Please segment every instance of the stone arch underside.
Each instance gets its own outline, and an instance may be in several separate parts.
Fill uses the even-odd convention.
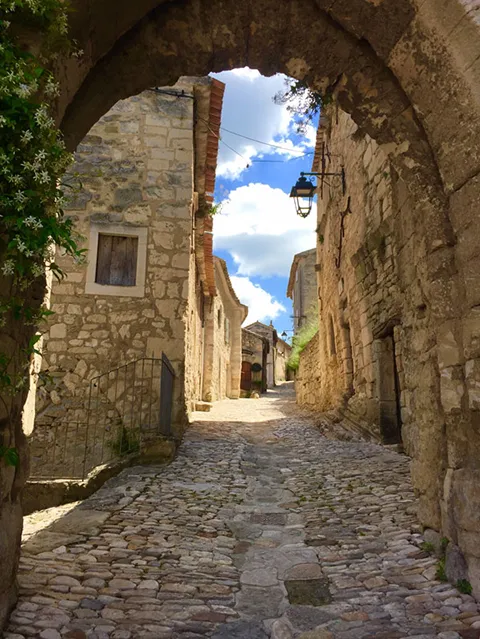
[[[480,559],[459,536],[464,513],[457,497],[479,478],[478,459],[477,407],[470,400],[465,370],[467,361],[478,361],[480,354],[466,344],[465,326],[480,301],[480,285],[470,286],[480,265],[479,252],[465,246],[464,238],[478,218],[476,212],[480,198],[480,145],[473,142],[480,140],[480,31],[474,19],[478,17],[468,0],[341,0],[300,0],[279,2],[272,0],[176,0],[168,1],[78,0],[78,10],[72,14],[73,34],[86,53],[80,61],[70,60],[60,67],[63,91],[58,104],[58,117],[71,149],[115,102],[152,86],[172,85],[181,75],[198,75],[247,65],[267,75],[282,72],[307,81],[312,88],[322,90],[334,84],[339,106],[351,114],[361,132],[369,134],[389,155],[393,166],[410,193],[410,200],[399,207],[400,215],[415,217],[416,260],[414,277],[421,283],[429,315],[429,325],[438,351],[442,333],[448,327],[458,353],[449,370],[463,390],[458,405],[452,410],[441,404],[443,365],[434,348],[428,356],[434,370],[430,381],[431,401],[418,401],[415,442],[412,448],[414,481],[421,497],[421,517],[425,524],[443,529],[466,550],[480,579]],[[452,453],[444,433],[456,429],[461,433]],[[405,308],[412,310],[419,303],[405,287]]]

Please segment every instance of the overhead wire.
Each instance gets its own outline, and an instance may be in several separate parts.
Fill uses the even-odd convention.
[[[262,141],[230,130],[224,127],[220,126],[220,130],[221,130],[239,137],[241,137],[250,141],[256,142],[270,147],[295,153],[300,153],[300,151],[297,151],[289,147],[286,147],[275,144]]]
[[[210,123],[204,118],[197,115],[197,118],[205,123],[210,131],[219,141],[221,143],[245,161],[248,168],[252,163],[285,163],[305,157],[314,154],[314,151],[310,152],[306,152],[301,155],[283,160],[248,159],[230,145],[210,127]],[[253,141],[272,147],[292,152],[299,152],[286,147],[272,144],[265,142],[237,133],[231,131],[220,126],[220,129],[246,139]]]

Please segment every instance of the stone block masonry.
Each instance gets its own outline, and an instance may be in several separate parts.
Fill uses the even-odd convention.
[[[412,458],[412,479],[419,498],[418,514],[423,525],[440,531],[467,556],[470,580],[476,593],[480,594],[480,520],[478,408],[480,317],[476,311],[477,245],[473,217],[464,213],[472,210],[468,193],[460,191],[452,196],[452,221],[456,234],[452,249],[440,246],[430,253],[425,239],[419,238],[419,227],[429,234],[421,200],[416,201],[395,170],[385,148],[360,131],[350,116],[332,106],[324,113],[313,170],[319,170],[321,144],[328,146],[328,171],[338,171],[344,166],[348,188],[344,197],[339,182],[324,187],[324,198],[319,197],[316,281],[318,288],[319,335],[302,353],[297,381],[298,402],[320,411],[335,409],[358,431],[389,444],[400,443]],[[471,282],[462,298],[461,272]]]
[[[172,363],[176,373],[173,409],[173,435],[179,438],[185,425],[188,406],[184,384],[186,348],[185,342],[187,307],[195,305],[195,277],[191,291],[189,281],[196,268],[192,263],[194,196],[194,141],[193,100],[147,91],[142,94],[117,103],[93,128],[78,147],[74,166],[66,180],[77,188],[70,200],[67,213],[73,220],[87,252],[87,264],[73,265],[58,255],[57,261],[66,272],[65,280],[52,283],[51,308],[54,313],[44,340],[42,367],[53,380],[40,388],[37,394],[37,412],[32,454],[34,465],[42,453],[35,448],[36,442],[51,442],[52,430],[60,424],[64,430],[68,423],[78,423],[80,430],[85,429],[87,391],[92,378],[133,360],[145,357],[160,357],[163,351]],[[122,399],[129,389],[118,386],[107,391],[110,404],[105,410],[106,424],[120,412]],[[73,436],[78,434],[71,429],[65,441],[66,446],[74,446]],[[194,91],[192,82],[177,85],[188,93]],[[111,397],[118,394],[117,406]]]

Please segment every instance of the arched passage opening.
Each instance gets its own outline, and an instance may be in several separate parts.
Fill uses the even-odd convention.
[[[465,290],[466,277],[472,282],[472,264],[466,265],[465,256],[473,251],[457,243],[474,217],[472,205],[478,191],[476,176],[480,167],[480,150],[471,148],[467,141],[480,135],[478,112],[478,47],[464,47],[465,41],[480,43],[471,5],[454,0],[443,3],[441,12],[433,1],[329,2],[323,0],[277,3],[269,0],[242,3],[194,0],[163,2],[147,1],[132,7],[130,3],[97,3],[89,15],[81,8],[74,17],[75,34],[86,54],[76,70],[71,65],[65,77],[63,98],[59,104],[59,120],[72,149],[101,115],[120,99],[151,86],[172,84],[181,75],[198,75],[248,65],[266,75],[279,72],[307,81],[311,88],[322,91],[333,87],[339,106],[349,112],[361,131],[368,133],[388,155],[402,185],[415,203],[415,211],[403,211],[404,220],[415,218],[416,267],[405,280],[421,281],[429,315],[429,329],[440,349],[446,332],[454,338],[459,358],[447,361],[434,354],[428,358],[429,383],[421,381],[414,372],[417,407],[415,433],[410,436],[414,478],[421,500],[421,518],[426,525],[456,531],[452,538],[459,543],[454,502],[444,503],[442,487],[449,467],[461,486],[466,479],[461,467],[476,464],[455,437],[454,452],[446,453],[441,431],[452,427],[459,409],[465,434],[473,427],[474,414],[463,398],[453,406],[438,391],[440,380],[448,397],[450,380],[465,376],[462,349],[465,321],[471,322],[471,310],[478,301],[474,292]],[[412,316],[420,303],[406,292],[405,304]],[[113,28],[109,15],[121,16]]]
[[[414,210],[401,211],[411,223],[417,256],[405,278],[405,311],[413,317],[422,306],[422,328],[412,320],[410,338],[415,345],[421,329],[430,332],[433,346],[417,347],[426,355],[420,371],[412,349],[410,360],[405,353],[406,373],[416,391],[414,399],[415,420],[410,424],[414,481],[421,499],[421,519],[426,525],[443,530],[468,553],[472,570],[480,572],[478,549],[478,520],[473,520],[457,497],[463,493],[474,509],[480,443],[472,436],[477,426],[479,402],[476,393],[479,355],[477,307],[480,303],[477,242],[467,239],[476,220],[479,197],[480,146],[470,142],[480,138],[480,126],[478,89],[480,37],[471,3],[458,0],[445,0],[440,11],[434,1],[385,0],[381,1],[306,0],[280,3],[269,0],[242,3],[198,0],[123,2],[108,0],[85,3],[77,0],[72,15],[72,33],[85,53],[81,60],[58,61],[62,90],[58,103],[58,119],[70,148],[74,148],[100,116],[119,100],[152,87],[173,84],[181,75],[200,75],[247,65],[267,75],[280,71],[307,82],[311,88],[322,91],[332,89],[341,108],[350,113],[357,125],[385,149],[399,178],[399,201],[405,188],[414,204]],[[420,282],[425,297],[420,301],[409,294],[408,282]]]

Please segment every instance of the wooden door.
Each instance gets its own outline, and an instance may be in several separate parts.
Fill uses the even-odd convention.
[[[243,361],[241,371],[241,389],[247,391],[251,390],[252,378],[251,363],[247,361]]]

